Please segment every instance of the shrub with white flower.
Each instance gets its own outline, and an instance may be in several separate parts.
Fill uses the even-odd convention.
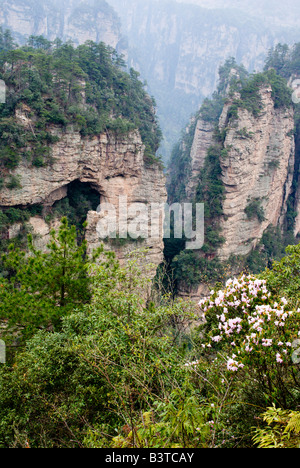
[[[248,276],[243,275],[239,278],[231,279],[227,282],[224,290],[212,291],[209,297],[200,301],[199,305],[204,312],[206,316],[209,341],[206,346],[212,347],[225,346],[227,354],[227,369],[235,373],[246,365],[261,364],[267,360],[279,365],[291,364],[292,344],[299,333],[299,312],[287,311],[287,301],[284,297],[279,300],[275,301],[268,290],[265,280],[258,279],[252,275]],[[231,347],[232,353],[228,352]]]

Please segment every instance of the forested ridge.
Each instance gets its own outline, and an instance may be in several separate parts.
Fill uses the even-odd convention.
[[[79,132],[82,138],[88,138],[105,133],[123,136],[134,130],[138,130],[144,145],[144,162],[147,167],[161,162],[157,153],[162,136],[155,112],[155,101],[147,93],[138,73],[131,68],[127,73],[124,61],[115,50],[103,43],[95,43],[91,41],[77,47],[70,42],[64,43],[60,40],[50,41],[41,36],[31,36],[24,47],[19,47],[14,41],[10,32],[0,29],[0,79],[4,81],[6,86],[6,103],[0,105],[0,189],[9,189],[12,193],[17,189],[22,189],[19,178],[15,172],[21,162],[38,169],[48,167],[50,172],[54,161],[52,150],[53,145],[59,142],[59,138],[53,128],[58,128],[65,132],[71,127],[74,132]],[[8,227],[17,223],[25,224],[31,216],[43,215],[48,223],[51,214],[43,212],[43,204],[22,206],[0,207],[0,243],[2,250],[7,249],[8,245],[6,235]],[[69,217],[73,222],[78,223],[92,206],[82,186],[72,197],[75,202],[77,211],[68,198],[52,209]],[[17,115],[24,117],[27,123],[21,120]],[[20,237],[19,242],[24,244],[24,239]]]
[[[154,112],[155,102],[146,92],[137,72],[132,69],[127,74],[123,59],[111,48],[102,43],[97,44],[90,41],[76,48],[70,43],[63,43],[59,40],[51,42],[41,37],[31,37],[25,46],[19,47],[14,44],[8,32],[0,32],[0,78],[6,83],[7,89],[6,103],[1,105],[1,171],[16,167],[21,157],[27,158],[36,167],[51,163],[51,154],[49,154],[49,145],[54,141],[49,132],[49,125],[59,125],[64,126],[72,124],[84,136],[91,136],[109,130],[116,132],[127,133],[131,130],[138,129],[146,147],[145,158],[155,160],[161,137],[161,132]],[[26,131],[15,120],[15,111],[25,109],[27,116],[36,119],[36,125]]]

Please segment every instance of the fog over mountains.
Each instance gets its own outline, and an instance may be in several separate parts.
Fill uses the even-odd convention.
[[[299,40],[299,3],[294,0],[290,0],[284,5],[278,1],[274,1],[202,0],[166,0],[162,1],[150,0],[109,0],[121,18],[122,32],[128,39],[128,59],[131,66],[138,69],[149,84],[150,91],[157,100],[159,113],[165,137],[163,148],[164,155],[169,155],[173,143],[180,131],[185,125],[191,113],[197,110],[203,99],[215,90],[218,78],[218,68],[228,57],[234,57],[238,63],[243,63],[249,72],[261,70],[268,50],[279,42],[291,44]]]
[[[299,25],[300,19],[299,21],[300,6],[298,0],[288,0],[284,2],[277,0],[177,0],[178,3],[194,4],[203,7],[210,9],[214,9],[221,8],[221,9],[228,8],[236,9],[261,18],[265,21],[269,23],[291,26],[295,25]]]
[[[172,147],[191,116],[199,107],[204,97],[211,95],[217,84],[219,67],[228,57],[233,57],[250,71],[261,70],[268,50],[278,43],[293,44],[299,40],[300,6],[297,0],[288,0],[283,3],[278,1],[200,0],[61,0],[56,0],[0,0],[0,25],[13,31],[15,38],[21,43],[32,34],[37,35],[42,34],[52,40],[58,37],[64,40],[72,40],[76,45],[87,40],[102,41],[117,49],[119,53],[123,54],[129,66],[139,71],[143,80],[147,80],[149,93],[155,97],[164,138],[161,150],[165,160],[169,158]]]

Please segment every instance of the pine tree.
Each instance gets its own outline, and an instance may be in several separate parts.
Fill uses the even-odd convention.
[[[62,218],[58,232],[52,231],[50,241],[47,246],[47,252],[42,252],[34,247],[32,236],[28,236],[29,255],[12,244],[7,255],[3,255],[3,262],[8,276],[0,281],[0,320],[7,320],[8,330],[15,326],[22,330],[24,338],[28,338],[39,328],[48,328],[56,330],[60,329],[61,318],[81,305],[89,302],[91,298],[90,280],[88,272],[89,267],[101,253],[101,248],[94,252],[91,259],[87,257],[87,244],[85,240],[78,246],[75,226],[69,226],[66,218]]]

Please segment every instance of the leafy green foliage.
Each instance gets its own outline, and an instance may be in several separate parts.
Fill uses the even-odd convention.
[[[225,101],[228,96],[228,91],[230,96],[234,90],[239,90],[242,84],[245,83],[249,75],[244,66],[242,65],[238,65],[233,57],[231,57],[225,61],[224,65],[219,67],[219,80],[217,90],[213,94],[211,99],[208,98],[204,100],[200,110],[200,114],[202,119],[208,122],[213,122],[217,125],[221,115]]]
[[[84,136],[91,136],[106,131],[112,131],[118,134],[125,134],[137,128],[147,149],[148,160],[152,156],[153,162],[162,137],[154,111],[155,103],[145,92],[144,85],[139,79],[139,74],[132,69],[128,75],[123,69],[124,63],[114,50],[102,43],[98,44],[90,42],[75,48],[69,43],[52,43],[41,37],[30,37],[27,46],[11,50],[3,49],[0,58],[0,78],[4,80],[8,89],[6,103],[1,105],[0,131],[1,141],[0,150],[2,170],[15,168],[22,158],[28,158],[36,168],[52,162],[50,147],[59,138],[51,132],[50,126],[58,126],[65,127],[71,124]],[[15,113],[18,109],[28,120],[25,126],[15,120]]]
[[[267,58],[265,62],[265,68],[264,70],[266,71],[272,68],[278,72],[281,76],[286,76],[287,71],[285,70],[286,68],[286,62],[288,61],[289,55],[289,45],[278,43],[274,49],[274,47],[269,50]]]
[[[208,299],[200,302],[201,310],[206,305],[206,322],[201,321],[187,301],[174,301],[167,297],[160,297],[157,303],[144,300],[150,281],[141,272],[134,256],[122,269],[112,253],[108,252],[98,259],[98,264],[91,264],[89,269],[92,298],[85,304],[74,303],[74,309],[64,316],[57,330],[45,329],[38,331],[15,356],[14,363],[0,366],[0,447],[65,448],[204,448],[274,446],[290,447],[299,444],[299,415],[300,387],[298,365],[294,363],[290,343],[299,331],[299,313],[294,306],[294,289],[285,287],[291,259],[286,259],[272,269],[279,275],[273,289],[274,276],[267,270],[264,279],[245,277],[228,281],[226,287],[212,291]],[[299,268],[300,259],[294,254],[294,269]],[[283,291],[287,292],[286,301],[282,296]],[[223,332],[223,340],[216,339]]]
[[[268,286],[274,294],[281,294],[289,298],[292,306],[299,307],[300,301],[300,280],[299,276],[300,272],[299,268],[300,266],[300,244],[296,245],[286,247],[286,255],[280,260],[273,263],[271,268],[266,270],[262,273],[263,277],[267,279]]]
[[[275,262],[257,278],[235,279],[223,286],[216,285],[206,302],[205,323],[188,303],[163,296],[153,302],[147,299],[150,285],[132,260],[122,269],[111,253],[97,252],[94,258],[87,259],[85,242],[78,246],[76,227],[70,228],[64,219],[58,233],[52,232],[47,252],[38,252],[29,237],[29,256],[12,247],[4,259],[7,274],[0,282],[0,312],[8,333],[15,342],[21,335],[26,342],[7,365],[0,367],[0,447],[66,448],[73,447],[147,448],[186,447],[287,447],[299,445],[299,419],[300,389],[299,366],[293,359],[293,341],[299,334],[299,277],[300,261],[299,246],[290,246],[285,257]],[[186,278],[190,285],[219,280],[225,271],[213,254],[223,241],[218,221],[222,214],[221,158],[227,157],[223,147],[224,135],[216,131],[215,142],[209,149],[197,192],[197,200],[206,202],[206,243],[201,252],[181,252],[182,245],[168,245],[170,262],[174,259],[176,279]],[[87,112],[74,101],[72,108],[51,105],[45,109],[44,119],[67,126],[70,116],[83,134],[92,135],[106,120],[105,112],[113,101],[117,110],[116,96],[108,93],[104,96],[110,103],[98,101],[98,87],[91,84],[84,89],[92,104],[98,102],[104,120],[99,122],[97,112]],[[267,80],[276,80],[274,98],[282,106],[286,98],[281,81],[272,73],[262,78],[231,82],[234,89],[244,90],[245,104],[254,114],[260,113],[259,88]],[[77,55],[72,48],[59,45],[62,63],[59,85],[61,103],[68,94],[71,74],[83,78],[91,66],[89,60],[77,69],[80,60],[101,52],[87,44],[70,68],[66,67],[65,54]],[[86,210],[95,202],[81,186],[67,195],[66,206],[56,206],[80,227]],[[186,165],[193,136],[192,130],[177,149],[181,172],[172,181],[180,180],[179,200],[185,200],[185,184],[190,170]],[[264,261],[283,256],[279,231],[265,233],[261,247],[265,249]],[[29,217],[39,206],[25,210],[19,207],[0,211],[0,229]],[[30,38],[32,53],[38,50],[42,61],[53,53],[51,45],[40,38]],[[105,76],[100,64],[92,69],[105,94],[111,75]],[[122,132],[127,128],[127,122],[117,117],[110,128]],[[3,151],[8,169],[16,167],[14,155]],[[73,80],[71,95],[79,97],[78,80]],[[221,109],[206,101],[206,110],[212,105],[215,119]],[[20,140],[15,154],[23,147],[22,133],[15,130]],[[75,207],[82,204],[83,211],[76,216]],[[235,103],[232,114],[238,113],[240,103]],[[42,163],[38,153],[34,163],[38,166]],[[257,217],[258,204],[250,215]]]
[[[228,112],[228,120],[236,120],[238,117],[238,108],[246,109],[254,115],[254,117],[258,117],[261,113],[263,109],[262,99],[260,93],[262,86],[270,85],[272,89],[272,96],[275,108],[291,107],[291,91],[287,85],[287,81],[277,73],[273,68],[262,73],[256,73],[244,78],[243,80],[237,79],[231,86],[229,94],[233,95],[233,91],[237,91],[241,97],[233,99],[233,103]]]
[[[291,106],[292,97],[292,93],[291,89],[287,85],[286,80],[279,75],[273,70],[269,70],[266,75],[270,84],[272,88],[272,97],[274,101],[275,108],[282,108],[286,107],[287,108]]]
[[[197,118],[195,117],[188,128],[188,131],[183,135],[181,140],[178,144],[174,146],[171,156],[169,167],[169,178],[167,185],[169,200],[171,203],[176,202],[180,202],[186,199],[186,185],[191,173],[190,164],[190,154],[193,142],[197,122]]]
[[[113,438],[112,447],[117,448],[130,448],[134,447],[143,448],[172,447],[170,448],[191,447],[206,447],[209,431],[209,426],[206,422],[206,415],[205,406],[200,403],[198,398],[194,395],[189,395],[187,391],[176,389],[170,394],[168,402],[162,402],[157,404],[154,412],[143,413],[141,420],[127,435],[123,433]]]
[[[217,122],[222,112],[224,104],[224,97],[220,94],[216,92],[215,92],[212,97],[211,99],[207,98],[203,101],[200,111],[201,118],[205,121],[208,122]]]
[[[206,219],[211,220],[220,217],[223,213],[224,187],[221,178],[222,172],[220,160],[222,150],[222,146],[220,144],[216,144],[209,147],[204,167],[200,175],[197,189],[196,198],[196,203],[205,203],[205,215]]]
[[[259,115],[262,109],[262,103],[261,98],[259,92],[261,87],[266,84],[267,81],[265,76],[262,74],[255,74],[250,77],[242,88],[240,92],[240,99],[238,103],[241,107],[247,109],[250,113],[251,111],[256,118]]]
[[[299,412],[284,410],[273,405],[272,407],[268,408],[266,412],[262,415],[263,420],[266,424],[265,428],[256,429],[253,438],[254,443],[260,448],[299,448],[300,444],[300,416]]]
[[[229,280],[224,288],[211,291],[210,296],[201,301],[200,305],[205,314],[206,321],[202,328],[202,332],[207,339],[205,356],[210,353],[218,378],[227,383],[227,394],[226,399],[231,407],[225,408],[225,404],[219,419],[219,429],[220,433],[225,422],[225,431],[232,422],[238,430],[235,434],[243,434],[244,441],[251,447],[251,442],[247,437],[247,428],[252,433],[253,427],[260,424],[260,415],[263,409],[275,403],[286,410],[297,408],[300,386],[298,369],[295,361],[294,350],[298,353],[299,342],[299,309],[291,308],[290,295],[286,298],[281,296],[282,290],[278,289],[272,294],[269,290],[266,280],[245,275]],[[194,366],[194,372],[199,375],[204,366],[200,359]],[[219,380],[218,389],[222,387]],[[211,382],[212,376],[207,379]]]
[[[222,156],[222,145],[217,142],[209,148],[203,169],[200,174],[194,202],[197,203],[204,203],[205,227],[205,243],[201,250],[201,254],[184,250],[185,243],[172,238],[165,241],[165,253],[171,269],[177,282],[189,287],[195,286],[201,282],[205,282],[217,279],[221,277],[223,268],[220,261],[217,259],[206,258],[206,255],[214,254],[217,248],[221,246],[224,242],[218,222],[223,212],[224,187],[221,178],[222,169],[221,171],[220,159]]]
[[[224,64],[219,67],[219,71],[218,94],[226,95],[228,88],[232,87],[238,82],[243,83],[247,79],[249,75],[247,71],[243,65],[238,65],[233,57],[231,57],[226,60]]]
[[[1,415],[0,432],[0,447],[47,448],[66,448],[81,447],[80,434],[84,427],[84,421],[92,421],[104,408],[106,397],[104,384],[98,377],[89,364],[76,353],[75,347],[70,346],[70,332],[55,333],[39,332],[30,342],[26,351],[18,356],[13,373],[13,379],[9,368],[1,368],[1,382],[0,411]],[[84,327],[78,316],[73,326]],[[12,410],[7,411],[9,406]]]
[[[255,274],[258,274],[265,270],[268,266],[270,269],[274,261],[278,261],[282,259],[285,255],[285,249],[289,243],[289,239],[285,237],[282,233],[280,228],[269,227],[263,234],[261,239],[259,243],[256,248],[252,250],[245,260],[245,270]]]
[[[1,296],[0,314],[1,320],[6,320],[9,328],[17,325],[25,337],[31,336],[39,327],[59,327],[63,316],[71,312],[75,307],[89,302],[91,298],[90,281],[88,274],[88,268],[90,261],[86,256],[86,240],[78,247],[75,227],[69,228],[66,218],[62,218],[61,225],[58,233],[51,231],[51,239],[48,245],[48,251],[44,253],[35,249],[31,235],[29,235],[29,257],[25,252],[11,244],[7,255],[3,255],[3,263],[6,274],[6,278],[1,279],[0,298]],[[95,257],[100,254],[96,251]]]
[[[43,209],[42,205],[33,205],[26,208],[21,207],[9,207],[0,209],[0,250],[2,253],[8,251],[8,248],[11,241],[9,238],[9,228],[14,225],[18,228],[19,234],[14,239],[14,245],[19,247],[26,248],[27,242],[27,235],[29,229],[27,223],[31,216],[41,215]],[[2,273],[4,269],[2,259],[0,259],[0,272]]]
[[[190,288],[198,286],[201,283],[210,283],[218,280],[222,277],[224,268],[221,262],[216,258],[208,261],[205,257],[198,256],[196,252],[183,250],[177,255],[172,259],[171,267],[174,271],[174,278],[180,283]]]
[[[144,279],[135,265],[135,260],[130,261],[127,268],[121,269],[111,253],[107,253],[97,266],[92,266],[91,279],[94,285],[92,303],[64,318],[60,332],[52,333],[42,331],[29,341],[26,350],[18,355],[12,373],[9,368],[2,368],[0,372],[1,395],[0,400],[0,446],[61,447],[108,446],[116,434],[115,429],[127,426],[133,429],[137,418],[156,402],[164,402],[184,379],[185,371],[181,364],[182,349],[174,345],[182,323],[194,319],[184,304],[155,306],[151,304],[145,307],[142,294],[149,281]],[[187,410],[184,431],[190,431],[189,410]],[[184,404],[184,393],[176,398]],[[177,436],[180,440],[182,430],[179,426]],[[178,328],[171,325],[176,320]],[[162,406],[156,412],[162,414]],[[178,414],[172,410],[173,418]],[[175,403],[175,394],[171,397]]]
[[[279,75],[288,80],[293,74],[298,74],[300,67],[300,43],[296,43],[293,47],[289,47],[287,44],[283,44],[279,43],[273,48],[269,50],[268,56],[265,63],[265,71],[270,69],[274,69],[277,73]]]

